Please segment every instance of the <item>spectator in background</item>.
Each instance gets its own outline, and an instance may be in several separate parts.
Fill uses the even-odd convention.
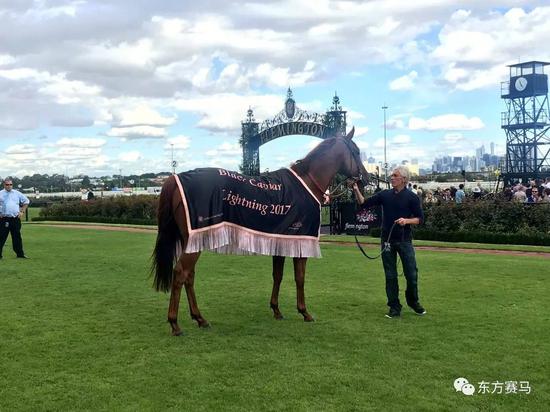
[[[440,201],[436,198],[431,190],[427,190],[426,193],[426,195],[423,203],[426,205],[438,204],[439,202]]]
[[[510,201],[512,200],[513,196],[513,191],[511,187],[510,186],[506,186],[503,193],[505,200]]]
[[[545,188],[543,192],[543,195],[542,202],[546,203],[550,203],[550,188]]]
[[[451,185],[450,190],[451,199],[455,199],[455,197],[457,190],[454,186]]]
[[[418,188],[416,192],[420,200],[422,201],[423,197],[423,192],[422,187],[418,186]]]
[[[465,195],[464,188],[464,184],[460,184],[458,189],[455,194],[455,200],[456,204],[460,204],[464,201]]]
[[[526,202],[527,203],[540,203],[542,199],[541,198],[539,194],[539,189],[535,186],[534,185],[531,189],[531,195],[527,197]]]
[[[513,201],[523,203],[526,201],[527,197],[525,191],[525,187],[520,184],[520,185],[516,187],[513,196]]]
[[[473,196],[474,200],[477,200],[481,198],[482,194],[481,184],[478,182],[476,186],[473,188],[472,193],[473,191]]]
[[[446,188],[442,193],[442,201],[444,202],[448,202],[452,200],[450,189],[451,188]]]
[[[547,177],[546,180],[545,185],[544,183],[545,188],[550,189],[550,177]]]
[[[531,196],[532,188],[535,184],[534,180],[530,179],[529,178],[526,189],[525,190],[526,196],[529,197]]]
[[[536,186],[534,186],[538,188],[538,190],[539,196],[542,197],[543,193],[543,192],[545,188],[544,181],[543,183],[542,179],[536,179]]]

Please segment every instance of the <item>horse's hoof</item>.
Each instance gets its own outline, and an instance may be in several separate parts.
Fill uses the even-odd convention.
[[[204,323],[201,323],[197,326],[199,326],[199,328],[207,329],[211,328],[211,326],[209,322],[205,321]]]
[[[279,321],[284,320],[284,316],[282,315],[275,315],[274,318]]]
[[[309,316],[310,317],[305,317],[304,320],[304,322],[313,322],[316,320],[313,317]]]
[[[180,331],[172,331],[172,336],[174,336],[178,337],[183,335],[183,331],[179,330]]]

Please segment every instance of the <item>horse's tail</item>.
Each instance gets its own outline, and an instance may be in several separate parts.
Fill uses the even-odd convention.
[[[176,255],[176,249],[182,238],[172,210],[173,196],[178,189],[176,181],[177,175],[167,179],[163,185],[159,199],[157,215],[158,230],[155,248],[153,252],[151,273],[154,273],[154,286],[157,291],[166,291],[170,290],[172,282],[174,262]]]

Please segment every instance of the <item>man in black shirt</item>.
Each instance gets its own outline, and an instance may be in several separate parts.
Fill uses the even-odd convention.
[[[407,304],[419,315],[424,315],[426,311],[419,302],[417,280],[417,269],[414,248],[412,244],[411,225],[421,224],[424,218],[418,195],[406,189],[409,178],[409,170],[405,167],[401,166],[392,171],[391,178],[392,189],[382,191],[365,200],[356,183],[352,185],[358,203],[364,208],[381,205],[383,212],[382,235],[382,258],[386,281],[387,304],[390,308],[387,317],[391,318],[400,316],[402,306],[399,300],[399,290],[397,268],[397,253],[400,257],[407,282],[406,297]]]

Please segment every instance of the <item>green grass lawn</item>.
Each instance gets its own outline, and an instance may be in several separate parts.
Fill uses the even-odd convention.
[[[280,303],[286,320],[276,322],[270,313],[271,261],[269,257],[241,257],[204,254],[197,267],[196,292],[203,315],[213,324],[210,330],[199,330],[189,318],[185,296],[180,307],[180,321],[186,335],[172,338],[166,319],[168,295],[153,292],[147,270],[155,234],[112,232],[25,225],[23,235],[28,260],[15,259],[8,241],[0,265],[0,410],[129,410],[251,411],[448,410],[547,410],[549,395],[550,316],[547,310],[550,259],[533,257],[445,254],[441,252],[418,251],[421,299],[428,312],[423,318],[405,309],[401,319],[388,319],[383,316],[386,311],[383,274],[380,261],[366,261],[356,248],[323,244],[324,259],[309,259],[306,280],[307,304],[317,322],[305,324],[295,309],[295,292],[290,260],[284,274]],[[532,394],[478,394],[468,397],[453,390],[453,380],[464,376],[477,387],[479,382],[529,381]]]

